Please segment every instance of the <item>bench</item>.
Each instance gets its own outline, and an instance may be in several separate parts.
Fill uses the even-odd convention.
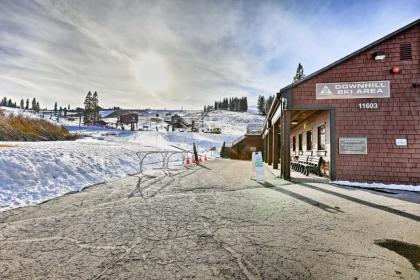
[[[300,168],[299,167],[299,172],[300,172],[307,176],[311,173],[322,177],[321,169],[322,161],[322,157],[316,156],[308,156],[306,162],[299,162]]]
[[[297,158],[295,158],[295,160],[291,162],[291,166],[293,170],[300,172],[301,172],[303,164],[305,164],[306,163],[308,159],[308,155],[301,155]]]

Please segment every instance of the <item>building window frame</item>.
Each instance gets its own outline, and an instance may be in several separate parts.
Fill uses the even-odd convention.
[[[303,135],[301,132],[298,136],[298,145],[299,151],[303,151]]]
[[[313,137],[312,134],[312,130],[308,130],[306,133],[306,149],[307,151],[311,151],[312,149],[313,144],[312,137]]]
[[[317,150],[322,151],[326,150],[326,125],[324,124],[319,126],[318,125],[317,132]]]
[[[296,149],[296,136],[293,136],[292,139],[292,149],[295,153]]]

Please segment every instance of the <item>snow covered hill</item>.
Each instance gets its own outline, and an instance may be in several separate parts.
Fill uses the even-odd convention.
[[[262,117],[249,113],[239,113],[223,111],[216,111],[210,113],[204,120],[204,126],[222,128],[222,134],[198,133],[174,131],[165,131],[163,122],[155,122],[150,131],[132,131],[82,126],[76,126],[76,122],[61,119],[59,124],[64,124],[70,131],[82,135],[81,139],[74,141],[42,142],[0,142],[0,211],[41,202],[64,194],[71,191],[78,191],[87,186],[104,181],[114,180],[130,174],[137,173],[139,168],[139,160],[135,152],[147,150],[176,150],[173,145],[191,151],[193,143],[196,143],[200,154],[205,154],[210,158],[216,158],[224,141],[229,143],[245,132],[247,123],[262,121]],[[195,118],[201,113],[197,111],[183,112]],[[14,109],[7,112],[17,114],[22,113],[19,109]],[[209,151],[212,147],[216,147],[216,152]]]

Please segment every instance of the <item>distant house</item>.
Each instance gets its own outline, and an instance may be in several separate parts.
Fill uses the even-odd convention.
[[[120,115],[117,119],[117,126],[120,125],[122,129],[124,129],[124,125],[130,125],[131,130],[134,131],[134,127],[136,127],[137,130],[138,122],[138,114],[136,113],[128,113]]]

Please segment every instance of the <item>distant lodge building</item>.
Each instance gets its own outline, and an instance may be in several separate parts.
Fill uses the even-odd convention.
[[[117,126],[121,126],[122,129],[124,129],[124,126],[122,125],[130,125],[130,130],[133,131],[138,128],[138,122],[139,120],[138,113],[134,112],[129,112],[118,116],[117,119]]]
[[[263,142],[261,140],[262,124],[254,123],[256,124],[252,123],[247,125],[247,130],[245,135],[235,140],[231,145],[229,151],[231,159],[246,160],[251,160],[252,156],[252,152],[258,151],[262,151],[264,148]]]
[[[280,176],[286,179],[293,177],[291,169],[301,171],[305,165],[299,165],[299,161],[321,158],[319,175],[327,176],[332,180],[345,180],[361,182],[372,182],[414,184],[420,184],[420,19],[406,26],[300,80],[278,91],[266,119],[262,133],[264,161],[275,169],[280,169]]]

